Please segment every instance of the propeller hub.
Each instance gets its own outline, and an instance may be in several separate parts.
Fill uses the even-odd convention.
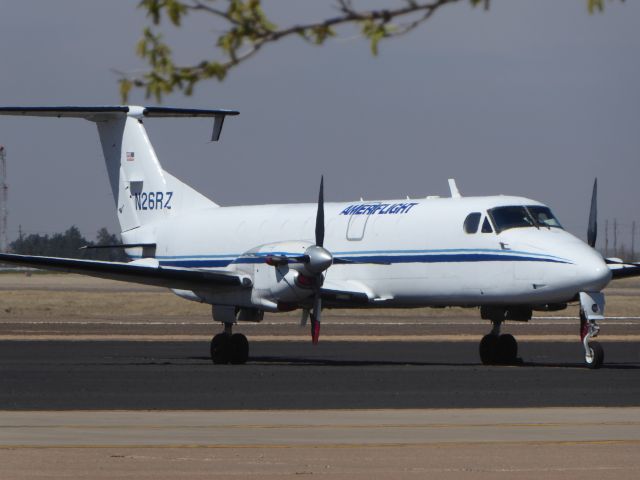
[[[317,245],[313,245],[306,248],[305,254],[308,258],[308,261],[305,266],[306,270],[313,274],[320,274],[329,268],[333,262],[333,256],[328,250],[323,247]]]

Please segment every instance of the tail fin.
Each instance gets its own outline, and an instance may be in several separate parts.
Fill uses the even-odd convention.
[[[117,107],[0,107],[0,114],[13,115],[84,118],[97,124],[112,191],[122,232],[129,231],[145,224],[165,218],[181,211],[217,206],[216,204],[163,170],[143,126],[142,119],[146,117],[215,117],[212,140],[218,140],[224,119],[226,115],[238,115],[237,111],[221,110],[205,110],[153,107],[115,106]]]
[[[127,115],[114,117],[96,122],[99,133],[112,191],[116,204],[118,218],[123,232],[130,230],[145,224],[165,218],[180,211],[216,206],[216,204],[163,170],[147,135],[141,119]]]

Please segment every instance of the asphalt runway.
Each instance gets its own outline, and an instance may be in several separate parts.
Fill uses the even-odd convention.
[[[484,366],[479,363],[476,342],[322,342],[315,348],[307,342],[268,341],[252,342],[248,365],[221,366],[210,363],[207,342],[168,342],[104,341],[0,341],[0,410],[108,410],[112,409],[167,410],[198,409],[317,409],[535,407],[568,406],[640,406],[640,346],[634,342],[604,342],[607,363],[601,370],[591,371],[582,366],[580,345],[576,342],[520,342],[522,363],[516,366]]]

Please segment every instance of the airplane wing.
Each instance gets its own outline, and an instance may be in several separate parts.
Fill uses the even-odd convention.
[[[366,306],[371,303],[374,297],[373,293],[369,291],[366,287],[358,282],[343,281],[339,282],[327,280],[324,284],[320,291],[322,301],[324,306],[333,308]]]
[[[635,262],[631,263],[626,263],[619,259],[607,258],[605,260],[608,266],[612,273],[612,278],[616,279],[640,276],[640,263]]]
[[[250,277],[223,270],[205,270],[189,268],[171,267],[160,267],[157,261],[143,262],[145,261],[128,263],[100,261],[0,253],[0,262],[20,265],[43,269],[82,274],[97,277],[169,288],[188,290],[217,287],[249,287],[253,284]]]

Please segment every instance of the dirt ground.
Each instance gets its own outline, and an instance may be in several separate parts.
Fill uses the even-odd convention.
[[[152,479],[253,478],[270,479],[315,477],[347,480],[374,479],[453,479],[637,479],[640,472],[638,421],[638,408],[552,408],[546,409],[391,410],[171,412],[0,412],[5,436],[0,435],[0,476],[4,479],[61,478],[136,478]]]
[[[176,296],[166,289],[70,274],[29,273],[0,273],[0,320],[23,318],[78,318],[151,317],[205,319],[210,319],[210,309],[208,305],[187,301]],[[607,302],[607,317],[628,317],[640,316],[640,279],[631,278],[614,281],[605,291]],[[409,318],[477,318],[479,314],[476,308],[449,308],[443,309],[422,308],[418,309],[393,309],[377,310],[377,316],[388,318],[404,317]],[[329,312],[332,317],[370,317],[372,310],[344,310],[336,309]],[[566,310],[559,312],[536,312],[536,317],[577,316],[578,305],[570,305]],[[297,319],[299,314],[295,313],[267,315],[265,319],[289,317]]]
[[[181,299],[166,289],[68,274],[34,273],[2,273],[0,277],[0,336],[6,339],[21,335],[150,335],[193,335],[206,337],[219,328],[212,322],[210,306]],[[323,336],[387,336],[443,339],[443,335],[468,335],[471,340],[487,332],[487,321],[482,321],[477,308],[421,308],[417,309],[400,309],[326,310],[323,317]],[[631,335],[630,339],[640,335],[640,279],[625,279],[614,282],[605,290],[607,301],[606,313],[608,318],[603,333],[616,336]],[[566,310],[555,312],[536,312],[533,320],[527,323],[509,322],[509,332],[521,335],[567,335],[575,338],[577,330],[578,305],[570,305]],[[307,336],[298,326],[300,312],[267,314],[261,324],[243,323],[240,327],[243,332],[255,336]]]

